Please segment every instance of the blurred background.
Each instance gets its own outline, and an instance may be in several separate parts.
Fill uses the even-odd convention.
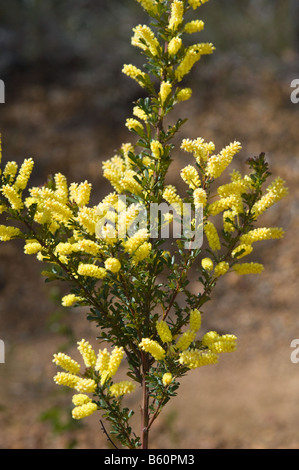
[[[252,259],[265,264],[265,270],[259,277],[226,275],[218,284],[211,302],[205,306],[203,329],[236,334],[238,338],[238,351],[221,358],[218,365],[191,371],[182,381],[178,396],[167,405],[152,431],[151,444],[152,448],[299,448],[299,408],[298,404],[299,364],[290,362],[291,341],[299,336],[298,299],[298,269],[299,243],[297,233],[299,218],[298,187],[299,162],[299,105],[291,102],[291,81],[299,78],[299,2],[295,0],[219,0],[206,3],[192,16],[206,21],[205,32],[193,36],[192,40],[213,42],[216,48],[214,55],[202,58],[184,83],[193,89],[193,99],[177,106],[172,119],[189,117],[180,134],[180,138],[202,137],[215,142],[217,151],[237,138],[244,148],[234,162],[234,168],[244,171],[246,158],[265,152],[271,167],[272,178],[279,176],[285,179],[289,188],[289,195],[259,220],[259,226],[281,226],[287,231],[283,240],[259,243]],[[30,185],[41,185],[52,173],[63,172],[70,182],[89,180],[93,185],[93,196],[95,204],[110,191],[109,183],[102,178],[101,162],[111,157],[120,145],[132,139],[124,124],[126,117],[131,116],[132,102],[139,97],[139,86],[120,72],[124,63],[143,64],[143,57],[129,43],[135,24],[147,22],[147,17],[135,0],[0,0],[0,77],[5,83],[5,104],[0,104],[0,131],[2,135],[3,161],[14,160],[20,163],[27,157],[33,157],[36,163]],[[59,305],[66,286],[45,283],[40,275],[40,262],[23,254],[22,243],[0,243],[0,337],[5,343],[5,364],[0,364],[0,449],[107,448],[109,444],[100,429],[99,417],[93,416],[78,424],[71,417],[71,393],[55,385],[52,378],[57,370],[51,362],[53,353],[63,350],[77,358],[76,341],[86,337],[96,347],[94,326],[86,322],[86,311],[65,309]],[[168,180],[179,184],[178,171],[189,161],[187,154],[176,152]],[[127,400],[128,406],[135,406],[136,396],[130,395]],[[135,421],[139,425],[138,408]]]

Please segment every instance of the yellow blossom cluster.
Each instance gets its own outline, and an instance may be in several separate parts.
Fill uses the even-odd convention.
[[[196,338],[197,333],[201,327],[201,312],[195,308],[190,310],[189,315],[189,327],[180,337],[176,342],[176,336],[173,336],[169,327],[165,320],[156,321],[156,328],[160,341],[165,344],[165,349],[160,345],[158,341],[148,338],[143,338],[138,347],[150,354],[156,361],[167,361],[168,356],[175,359],[178,363],[191,369],[211,364],[217,363],[219,354],[226,352],[233,352],[236,348],[236,339],[235,335],[225,334],[227,335],[220,335],[214,331],[210,331],[204,334],[196,349],[192,344]],[[162,382],[164,386],[169,386],[173,379],[171,372],[165,372],[162,378]]]
[[[81,369],[79,363],[66,354],[62,353],[54,354],[53,358],[53,362],[64,370],[64,372],[58,372],[54,377],[55,383],[75,389],[78,393],[74,395],[72,401],[75,407],[72,411],[72,415],[74,419],[81,419],[94,413],[98,407],[86,393],[96,394],[97,387],[103,387],[108,379],[111,379],[116,373],[120,365],[124,352],[122,347],[115,347],[110,354],[107,349],[99,350],[97,355],[90,343],[83,338],[77,345],[87,371],[92,374],[92,378],[86,377],[79,375]],[[136,388],[135,383],[128,381],[121,381],[121,382],[110,384],[108,390],[108,394],[116,398],[125,394],[130,393]]]
[[[179,82],[189,73],[197,61],[199,61],[202,55],[212,54],[215,48],[211,43],[199,43],[188,47],[183,58],[178,66],[175,71],[175,79]]]
[[[144,51],[149,51],[153,56],[157,55],[160,47],[159,42],[155,36],[152,30],[146,25],[137,25],[133,30],[134,34],[131,40],[132,45],[140,48]]]

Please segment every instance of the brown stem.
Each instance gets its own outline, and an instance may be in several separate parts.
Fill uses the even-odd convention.
[[[146,354],[142,352],[141,354],[142,360],[143,373],[142,388],[142,396],[141,419],[141,437],[142,449],[148,449],[149,437],[149,430],[148,426],[149,422],[149,394],[147,386],[146,378],[148,371],[149,366],[148,365],[148,360]]]

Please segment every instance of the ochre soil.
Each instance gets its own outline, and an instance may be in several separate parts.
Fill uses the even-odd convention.
[[[200,136],[215,142],[218,149],[235,139],[242,141],[243,149],[235,161],[235,167],[244,170],[246,158],[264,151],[271,166],[272,178],[279,176],[286,179],[290,194],[258,221],[260,226],[281,226],[286,230],[284,239],[264,242],[256,246],[252,259],[265,264],[265,271],[258,276],[237,277],[232,272],[221,279],[203,313],[203,329],[236,334],[238,338],[237,352],[222,356],[218,364],[192,371],[182,381],[178,396],[167,405],[152,430],[151,447],[176,449],[233,448],[299,448],[299,408],[298,404],[299,364],[290,362],[291,341],[299,336],[298,294],[299,218],[298,192],[299,156],[298,122],[299,106],[290,102],[290,82],[295,76],[294,65],[299,60],[290,53],[278,66],[247,67],[243,63],[235,70],[223,62],[215,72],[202,76],[192,102],[182,104],[178,112],[190,119],[180,133],[180,138]],[[64,292],[58,285],[45,284],[40,275],[41,263],[23,254],[22,244],[17,242],[0,243],[0,336],[5,342],[6,351],[5,364],[0,364],[0,449],[12,449],[87,448],[107,448],[109,444],[100,429],[99,416],[88,417],[75,431],[70,425],[71,395],[55,385],[52,378],[57,371],[51,361],[53,353],[65,346],[67,352],[78,358],[74,343],[84,337],[95,344],[96,328],[85,320],[85,311],[64,311],[57,300]],[[32,155],[37,163],[32,184],[42,184],[48,174],[61,171],[72,181],[90,180],[93,184],[95,203],[111,189],[101,174],[101,161],[111,157],[115,149],[130,139],[121,116],[117,119],[110,110],[105,113],[94,105],[91,91],[81,87],[64,88],[58,84],[43,86],[28,83],[24,88],[16,89],[13,97],[1,109],[1,129],[3,141],[4,160],[13,159],[19,162]],[[177,171],[189,161],[186,154],[179,153],[173,163],[170,180],[178,182]],[[67,426],[62,433],[54,425],[55,420],[42,420],[43,413],[58,409],[58,422]],[[136,429],[139,433],[138,393],[127,398],[128,406],[136,406]],[[132,108],[129,104],[123,114],[130,114]]]

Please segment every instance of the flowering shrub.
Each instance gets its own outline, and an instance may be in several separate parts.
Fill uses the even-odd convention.
[[[54,354],[53,361],[59,369],[54,378],[56,383],[73,389],[73,419],[81,419],[99,410],[111,425],[111,430],[121,445],[130,448],[148,448],[149,432],[155,420],[172,396],[177,393],[181,379],[189,370],[216,363],[222,354],[236,350],[236,337],[232,334],[221,335],[214,331],[200,334],[204,306],[220,277],[232,271],[240,275],[262,273],[263,265],[257,262],[242,260],[252,253],[254,243],[263,240],[283,238],[283,229],[276,227],[255,227],[258,217],[288,193],[284,182],[279,176],[268,185],[269,169],[263,153],[248,160],[248,175],[232,170],[227,183],[219,185],[217,181],[241,149],[241,144],[236,141],[217,152],[213,142],[207,142],[201,137],[181,140],[181,150],[194,156],[194,163],[184,167],[179,174],[186,186],[185,194],[180,195],[176,187],[165,183],[174,150],[173,139],[185,121],[180,119],[166,128],[165,119],[176,105],[191,98],[192,91],[181,83],[202,56],[214,52],[212,43],[196,43],[191,46],[184,46],[184,36],[200,32],[204,27],[203,21],[187,16],[208,0],[137,0],[151,17],[150,26],[139,25],[133,29],[132,45],[140,49],[147,61],[142,71],[130,63],[123,66],[123,73],[137,82],[148,96],[133,103],[132,116],[127,119],[126,126],[132,134],[132,142],[124,143],[112,158],[103,162],[103,175],[111,182],[112,190],[97,206],[90,205],[91,184],[86,181],[68,183],[66,176],[58,173],[44,185],[30,188],[25,192],[34,163],[32,159],[26,159],[19,169],[15,162],[8,161],[1,173],[0,212],[5,214],[8,225],[0,225],[0,238],[2,242],[17,238],[24,239],[24,252],[47,264],[42,274],[48,281],[55,280],[67,281],[70,289],[62,299],[63,306],[85,306],[88,310],[87,320],[96,323],[98,344],[106,343],[108,347],[95,349],[84,338],[77,343],[83,365],[63,353]],[[133,411],[123,406],[123,396],[142,389],[142,421],[140,437],[131,429],[130,421]],[[160,232],[178,219],[177,215],[187,215],[190,221],[190,230],[169,245],[167,237],[153,237],[152,224]],[[152,206],[161,208],[163,202],[171,206],[173,213],[168,212],[153,220],[150,216]],[[122,362],[126,362],[128,380],[117,381],[116,376]],[[197,291],[190,290],[188,275],[197,271]],[[192,245],[199,233],[203,233],[204,244]]]

